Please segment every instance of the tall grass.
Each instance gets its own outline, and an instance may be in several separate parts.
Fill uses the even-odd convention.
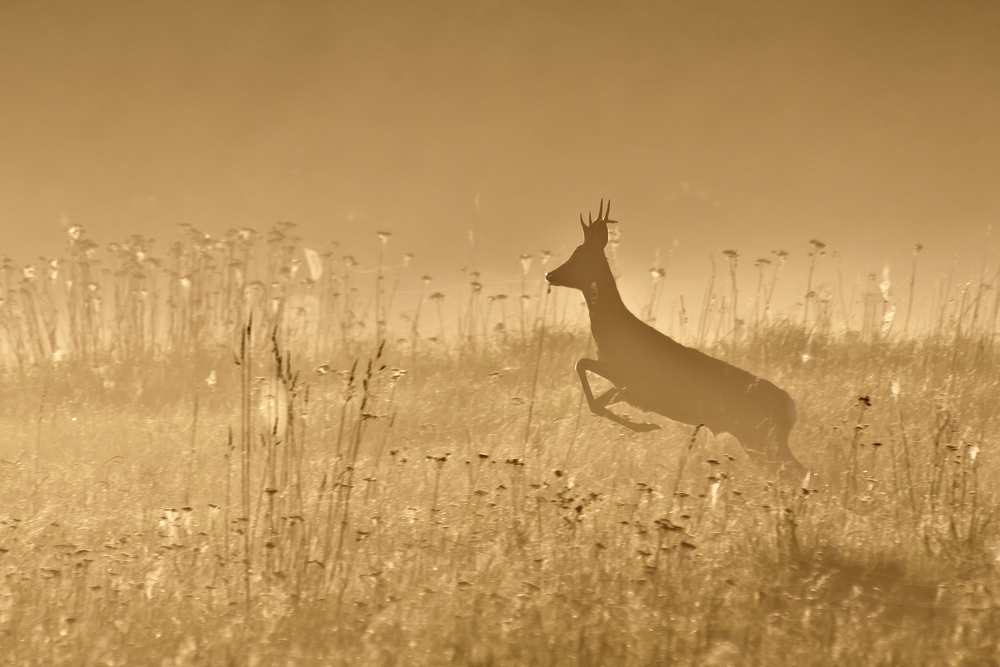
[[[728,255],[728,279],[710,280],[696,327],[678,326],[678,337],[772,380],[797,397],[800,418],[791,445],[820,481],[807,491],[779,489],[750,465],[734,439],[662,420],[664,430],[640,436],[587,413],[571,368],[592,347],[574,295],[544,289],[524,260],[513,282],[494,290],[486,276],[469,273],[461,292],[436,287],[430,276],[405,296],[385,235],[374,272],[329,252],[304,253],[289,224],[263,235],[244,229],[214,240],[189,227],[165,259],[154,258],[150,242],[137,236],[103,254],[78,230],[71,230],[68,257],[32,269],[6,261],[0,317],[6,373],[0,385],[4,438],[0,446],[0,657],[3,664],[115,664],[218,665],[289,664],[804,665],[995,664],[1000,636],[996,464],[998,355],[985,280],[940,300],[931,325],[908,337],[892,333],[890,287],[870,284],[838,318],[834,300],[811,282],[799,314],[777,315],[771,299],[785,257],[756,265],[754,297],[740,295],[736,254]],[[504,310],[506,290],[518,296],[518,307]],[[655,273],[650,303],[661,298]]]

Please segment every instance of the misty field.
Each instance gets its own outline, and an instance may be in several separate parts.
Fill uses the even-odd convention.
[[[589,414],[572,367],[578,358],[594,354],[578,293],[541,288],[538,258],[522,258],[523,273],[502,294],[476,273],[450,292],[389,262],[390,239],[382,234],[379,264],[362,270],[353,258],[304,248],[287,224],[264,236],[242,229],[215,240],[191,229],[161,258],[142,237],[102,249],[71,227],[65,258],[28,265],[3,262],[0,342],[5,368],[0,388],[0,664],[13,665],[988,665],[1000,663],[1000,536],[995,519],[1000,504],[997,457],[998,366],[996,286],[985,280],[941,293],[919,329],[902,295],[899,306],[875,285],[839,303],[802,275],[804,302],[789,315],[769,304],[783,256],[738,268],[735,253],[689,316],[681,306],[660,329],[774,382],[797,399],[799,418],[791,448],[817,476],[806,489],[777,486],[749,463],[735,440],[657,418],[663,430],[640,435]],[[656,270],[644,317],[660,311]],[[811,245],[813,267],[823,245]]]

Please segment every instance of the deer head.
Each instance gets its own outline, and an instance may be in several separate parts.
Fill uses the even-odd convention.
[[[606,211],[602,199],[598,217],[595,221],[588,213],[589,224],[584,223],[581,213],[580,220],[584,235],[584,241],[562,265],[546,274],[547,281],[554,286],[564,286],[582,290],[586,293],[597,278],[601,269],[607,269],[607,260],[604,254],[604,249],[608,241],[608,223],[617,222],[609,219],[610,207],[610,199]]]

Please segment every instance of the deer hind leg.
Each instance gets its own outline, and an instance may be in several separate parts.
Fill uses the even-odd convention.
[[[807,485],[809,481],[809,471],[793,454],[788,444],[790,429],[775,425],[768,420],[758,425],[753,431],[742,438],[738,438],[752,460],[756,463],[777,472],[788,482]]]
[[[648,423],[638,423],[616,414],[607,409],[607,405],[616,402],[625,388],[613,387],[599,396],[595,398],[587,376],[588,371],[593,373],[610,381],[614,384],[614,380],[608,375],[613,375],[605,363],[596,360],[584,358],[578,361],[576,369],[581,381],[582,387],[589,406],[593,414],[603,417],[637,432],[646,432],[659,429],[659,425]]]
[[[808,487],[811,475],[809,470],[793,454],[788,444],[790,432],[790,428],[777,427],[770,432],[770,439],[774,444],[783,476],[799,483],[804,488]]]

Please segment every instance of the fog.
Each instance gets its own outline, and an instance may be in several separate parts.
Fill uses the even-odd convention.
[[[343,252],[373,262],[377,230],[391,230],[393,261],[411,251],[418,273],[449,274],[464,267],[517,276],[517,256],[547,248],[562,257],[580,241],[576,217],[611,197],[622,235],[619,257],[626,284],[644,285],[658,248],[672,289],[699,289],[710,269],[709,254],[737,248],[745,265],[779,247],[804,271],[809,239],[823,240],[848,282],[891,265],[894,277],[907,276],[914,243],[923,243],[923,285],[957,265],[956,281],[997,260],[987,230],[1000,216],[1000,6],[994,3],[481,2],[396,3],[3,3],[0,7],[0,253],[23,261],[60,252],[66,226],[79,223],[101,244],[136,233],[156,238],[162,251],[176,236],[175,225],[186,222],[213,234],[241,225],[263,229],[280,220],[295,221],[308,245],[338,242]]]
[[[614,0],[339,2],[29,2],[0,2],[0,665],[618,665],[995,665],[1000,639],[1000,263],[992,228],[1000,219],[1000,2]],[[583,250],[579,216],[596,215]]]

